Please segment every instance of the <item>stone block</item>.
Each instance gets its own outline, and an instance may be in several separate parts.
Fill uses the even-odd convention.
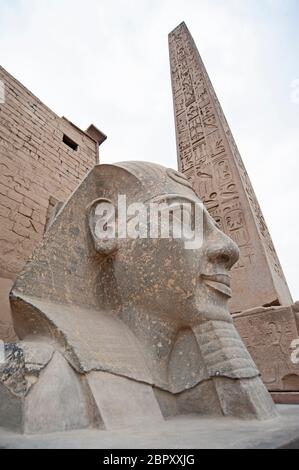
[[[87,428],[90,425],[86,398],[80,378],[61,355],[56,352],[52,360],[46,369],[42,373],[38,381],[31,389],[26,397],[24,411],[24,420],[25,432],[32,433],[53,432]]]
[[[253,309],[234,316],[234,323],[258,368],[260,370],[263,381],[270,391],[282,392],[299,391],[299,364],[292,363],[292,345],[293,341],[299,339],[298,327],[296,321],[296,307],[288,306],[290,307],[274,307]]]
[[[247,420],[257,419],[260,420],[264,420],[273,419],[277,414],[271,397],[259,377],[248,379],[235,380],[222,377],[213,379],[215,384],[216,389],[224,416],[236,417]]]
[[[156,424],[158,425],[163,422],[163,417],[151,386],[146,384],[122,377],[103,372],[92,372],[86,377],[100,414],[104,423],[105,429],[109,430],[133,427],[143,424],[144,426]]]
[[[44,433],[86,428],[92,424],[94,415],[92,411],[89,390],[80,374],[76,373],[59,352],[55,352],[51,346],[46,344],[33,342],[26,342],[18,344],[5,344],[4,363],[0,364],[0,422],[2,427],[21,433]]]

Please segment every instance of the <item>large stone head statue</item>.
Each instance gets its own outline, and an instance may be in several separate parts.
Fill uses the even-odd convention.
[[[238,247],[219,230],[193,191],[191,185],[181,174],[154,164],[133,162],[112,166],[103,166],[98,169],[106,176],[100,197],[94,201],[89,212],[90,230],[96,251],[101,255],[98,272],[97,287],[97,299],[102,309],[105,305],[110,311],[114,303],[123,318],[136,317],[147,317],[156,322],[162,319],[170,323],[170,327],[176,334],[183,328],[194,327],[206,320],[230,320],[227,303],[231,295],[229,270],[238,258]],[[106,240],[104,231],[97,233],[105,221],[110,225],[115,224],[115,230],[107,230]],[[184,230],[178,233],[182,220],[181,208],[185,208]],[[194,233],[193,243],[185,237]],[[124,179],[124,188],[118,185]],[[189,233],[184,234],[189,226]],[[139,230],[134,232],[136,225]]]
[[[227,415],[249,418],[269,418],[275,415],[272,401],[262,383],[257,370],[233,325],[227,304],[231,295],[229,271],[238,258],[238,250],[235,244],[219,230],[183,175],[155,164],[140,162],[127,162],[113,165],[99,165],[94,168],[62,208],[40,245],[15,283],[11,296],[14,326],[21,343],[19,347],[24,357],[22,390],[17,392],[25,404],[25,431],[58,430],[64,422],[63,429],[96,425],[108,429],[149,421],[161,421],[166,416],[188,413]],[[46,420],[41,405],[47,402],[50,391],[52,407]]]

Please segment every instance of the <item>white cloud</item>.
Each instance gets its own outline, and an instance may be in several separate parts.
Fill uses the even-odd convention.
[[[202,55],[231,126],[265,215],[294,297],[299,298],[297,234],[299,230],[298,211],[299,195],[298,182],[298,131],[299,105],[291,101],[291,83],[299,77],[297,58],[298,33],[295,27],[298,10],[295,0],[282,1],[274,0],[185,0],[84,0],[1,0],[0,5],[0,57],[3,66],[60,115],[65,115],[84,129],[92,122],[109,135],[101,150],[102,162],[138,159],[158,162],[176,168],[176,154],[168,56],[167,33],[183,20],[187,23]]]

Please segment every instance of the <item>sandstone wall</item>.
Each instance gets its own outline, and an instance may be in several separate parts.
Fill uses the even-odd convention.
[[[98,142],[64,118],[60,118],[0,66],[0,82],[4,89],[0,101],[0,296],[0,339],[7,339],[7,331],[11,331],[9,324],[9,314],[7,306],[7,296],[13,280],[31,254],[35,246],[42,238],[53,199],[64,202],[98,160]]]

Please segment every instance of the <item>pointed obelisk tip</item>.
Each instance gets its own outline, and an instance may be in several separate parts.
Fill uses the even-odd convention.
[[[183,21],[169,33],[169,37],[170,36],[178,29],[182,27],[186,29],[187,29],[186,23]]]

